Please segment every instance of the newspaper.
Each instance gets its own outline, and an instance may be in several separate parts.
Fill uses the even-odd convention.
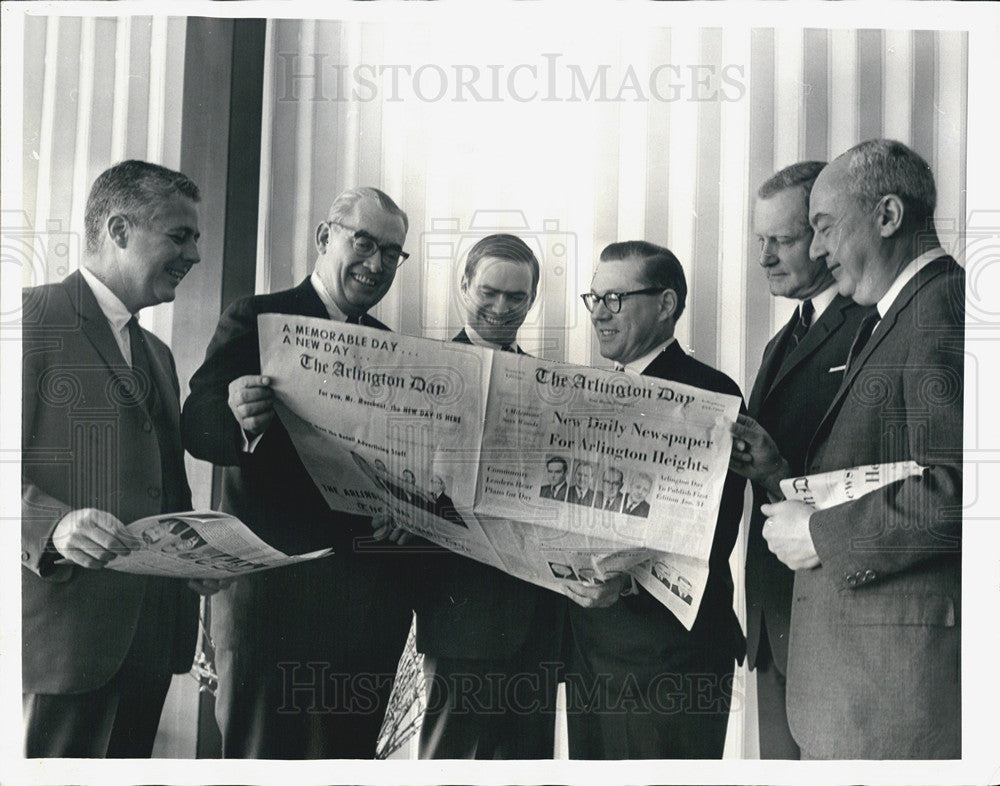
[[[318,488],[332,509],[367,515],[387,511],[400,526],[435,543],[540,585],[562,591],[566,582],[599,583],[628,571],[691,628],[708,575],[708,562],[732,442],[726,422],[736,419],[740,399],[659,379],[576,366],[468,345],[410,337],[321,319],[271,314],[258,317],[262,373],[272,378],[277,412]]]
[[[815,509],[821,510],[851,501],[891,483],[913,476],[921,475],[926,468],[911,460],[877,465],[866,465],[807,476],[785,479],[780,482],[780,488],[786,499],[803,501]]]
[[[331,548],[291,557],[274,549],[258,537],[239,519],[227,514],[209,510],[155,515],[127,524],[128,531],[142,540],[144,547],[113,560],[107,567],[122,572],[192,579],[224,579],[319,558],[332,553]]]

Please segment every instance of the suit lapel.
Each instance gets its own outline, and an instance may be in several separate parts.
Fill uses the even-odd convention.
[[[833,332],[845,321],[843,311],[852,301],[839,295],[823,313],[818,321],[808,330],[800,344],[790,353],[785,358],[768,390],[768,394],[779,384],[792,369],[805,360],[823,344],[829,336]]]
[[[62,283],[73,306],[81,318],[81,332],[94,347],[109,368],[128,368],[126,361],[112,332],[111,326],[88,285],[80,273],[76,271],[65,279]]]
[[[777,366],[780,362],[786,345],[797,319],[796,311],[782,329],[769,344],[766,350],[752,390],[748,404],[749,412],[759,412],[764,399],[773,387],[773,379],[777,372]]]

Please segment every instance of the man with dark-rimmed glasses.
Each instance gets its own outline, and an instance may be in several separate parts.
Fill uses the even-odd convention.
[[[569,753],[572,758],[626,759],[641,758],[722,758],[731,698],[734,658],[743,658],[744,640],[732,606],[733,585],[728,560],[736,539],[743,506],[744,480],[731,472],[725,483],[711,556],[709,579],[694,626],[688,632],[672,613],[643,589],[605,608],[569,607],[569,656],[566,675]],[[687,288],[680,262],[669,250],[642,240],[611,244],[602,252],[589,292],[582,296],[598,338],[601,354],[626,373],[664,378],[708,390],[740,396],[739,387],[729,377],[686,355],[674,337],[674,327],[684,308]]]
[[[404,598],[401,558],[375,549],[355,550],[356,537],[371,538],[368,519],[331,512],[303,466],[281,421],[275,418],[271,380],[260,374],[257,317],[262,312],[302,315],[387,329],[366,313],[386,294],[407,254],[402,249],[407,230],[407,216],[385,193],[373,188],[357,188],[340,194],[315,232],[316,263],[312,275],[294,289],[242,299],[225,309],[200,370],[194,375],[183,415],[185,447],[195,456],[224,467],[222,509],[240,517],[262,538],[289,554],[332,545],[335,553],[324,559],[241,578],[213,604],[212,628],[219,678],[216,712],[223,736],[223,756],[247,758],[372,758],[396,668],[410,626],[411,610]]]

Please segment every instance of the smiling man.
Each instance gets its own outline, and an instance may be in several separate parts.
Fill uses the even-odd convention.
[[[172,674],[191,668],[197,625],[198,597],[179,580],[120,573],[105,568],[118,556],[146,545],[124,526],[137,519],[192,507],[179,431],[179,385],[169,347],[139,325],[135,315],[143,308],[174,300],[175,289],[199,257],[198,187],[183,174],[143,161],[125,161],[105,171],[95,180],[85,207],[86,247],[82,268],[59,283],[24,290],[22,404],[22,626],[25,753],[27,757],[149,757]],[[208,592],[213,582],[192,582],[192,588]]]
[[[260,375],[257,316],[264,313],[296,314],[386,329],[366,313],[386,294],[407,255],[402,249],[408,226],[406,214],[384,193],[374,188],[357,188],[340,194],[314,233],[316,260],[313,274],[294,289],[238,300],[224,311],[201,368],[194,375],[183,415],[185,445],[192,454],[224,467],[222,509],[239,517],[268,542],[291,554],[333,545],[334,554],[324,559],[241,578],[213,604],[212,626],[219,677],[216,711],[226,757],[279,758],[371,758],[411,619],[400,561],[376,549],[356,550],[355,541],[372,533],[368,519],[331,512],[306,471],[275,411],[270,379]]]
[[[735,658],[742,658],[744,642],[732,605],[733,586],[728,561],[737,537],[742,510],[745,481],[730,472],[725,482],[710,559],[710,574],[697,617],[690,631],[644,589],[605,608],[569,607],[571,642],[566,678],[569,751],[571,758],[629,759],[634,758],[722,758],[729,712]],[[652,376],[740,397],[739,387],[729,377],[687,355],[674,338],[674,327],[684,308],[688,288],[680,262],[668,249],[643,241],[628,241],[605,247],[593,277],[590,292],[583,295],[603,356],[631,374]],[[641,515],[653,481],[648,476],[635,475],[629,495],[636,504],[632,515]],[[685,698],[675,702],[664,699],[668,684],[671,693]]]

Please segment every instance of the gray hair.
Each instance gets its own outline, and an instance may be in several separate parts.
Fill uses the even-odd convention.
[[[329,210],[327,218],[330,221],[340,221],[348,217],[357,203],[363,199],[369,200],[378,204],[380,208],[386,212],[401,218],[404,226],[404,232],[408,232],[408,216],[385,192],[373,187],[358,187],[343,191],[334,201]]]
[[[932,219],[936,205],[936,192],[933,175],[929,166],[923,158],[901,142],[888,139],[871,139],[856,145],[843,154],[847,159],[846,185],[849,195],[865,210],[872,209],[885,195],[894,194],[902,200],[906,212],[910,214],[916,225],[922,227]]]

